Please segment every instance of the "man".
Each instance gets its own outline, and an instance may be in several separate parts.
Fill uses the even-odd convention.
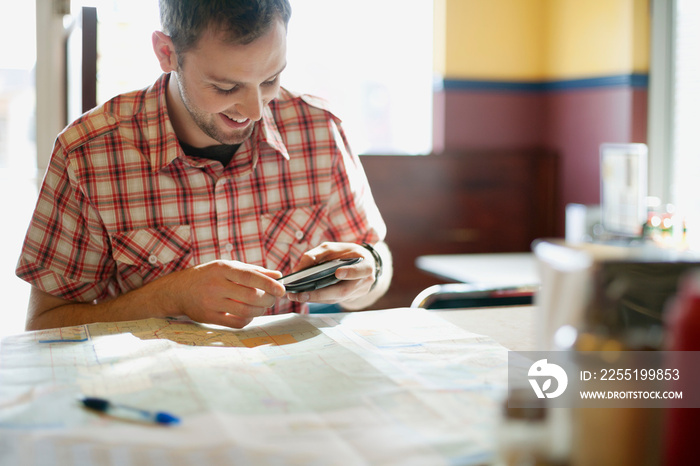
[[[206,1],[160,0],[163,31],[153,33],[153,47],[164,75],[148,89],[121,95],[82,116],[58,136],[17,268],[17,275],[32,284],[27,320],[27,330],[96,322],[185,315],[195,321],[241,328],[263,313],[306,312],[306,302],[339,303],[348,310],[364,308],[385,293],[391,278],[390,255],[384,241],[385,229],[357,157],[350,153],[340,123],[317,98],[295,95],[280,87],[280,76],[286,65],[286,30],[291,11],[287,0]],[[278,277],[333,258],[363,257],[363,261],[337,270],[338,284],[311,292],[287,293]]]

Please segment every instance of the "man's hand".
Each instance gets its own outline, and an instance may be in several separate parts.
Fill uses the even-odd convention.
[[[301,270],[325,261],[343,258],[361,257],[365,260],[353,265],[340,267],[335,273],[340,282],[331,286],[317,290],[298,293],[287,293],[287,298],[292,301],[301,302],[310,302],[332,304],[353,300],[364,296],[370,291],[375,280],[375,261],[371,253],[361,245],[353,243],[326,242],[315,248],[308,251],[301,257],[300,262],[294,271]]]
[[[242,328],[275,304],[277,298],[284,297],[285,287],[276,280],[282,276],[280,272],[235,261],[214,261],[209,263],[172,273],[111,300],[98,303],[77,303],[58,298],[33,287],[30,297],[26,328],[30,330],[78,325],[95,322],[110,322],[184,315],[197,322]]]
[[[262,315],[275,304],[276,299],[284,296],[285,288],[276,280],[282,276],[280,272],[266,269],[262,267],[235,261],[216,261],[180,271],[170,275],[168,285],[172,299],[172,308],[198,322],[223,325],[240,329],[251,322],[253,318]]]

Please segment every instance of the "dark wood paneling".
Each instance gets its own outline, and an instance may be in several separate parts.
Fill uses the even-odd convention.
[[[82,109],[85,113],[97,105],[97,91],[96,87],[97,73],[97,9],[94,7],[82,7],[82,30],[83,34],[82,41]]]
[[[425,156],[363,156],[362,160],[375,198],[388,227],[387,241],[394,255],[394,278],[389,293],[372,308],[404,307],[409,305],[411,301],[422,289],[441,281],[415,268],[415,259],[420,255],[439,254],[529,251],[531,242],[536,238],[553,236],[557,220],[555,216],[556,176],[556,156],[548,151],[533,149],[529,150],[509,150],[457,152]]]
[[[72,19],[72,23],[67,27],[65,37],[64,74],[63,78],[65,114],[64,125],[68,124],[80,114],[75,112],[83,113],[97,106],[97,30],[98,26],[97,9],[93,7],[82,7],[80,13]],[[74,43],[78,43],[79,47],[75,48]]]

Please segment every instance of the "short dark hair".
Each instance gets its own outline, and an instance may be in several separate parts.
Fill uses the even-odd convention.
[[[281,19],[287,26],[291,15],[291,7],[288,0],[159,0],[161,23],[164,33],[168,34],[173,42],[176,51],[179,55],[196,46],[198,41],[205,30],[211,28],[225,34],[227,42],[234,44],[248,44],[265,34],[276,20]]]

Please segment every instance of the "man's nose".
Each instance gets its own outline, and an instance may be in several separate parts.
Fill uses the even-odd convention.
[[[239,104],[237,110],[241,115],[253,121],[257,121],[261,119],[264,105],[262,93],[259,88],[252,88],[245,91],[242,101]]]

